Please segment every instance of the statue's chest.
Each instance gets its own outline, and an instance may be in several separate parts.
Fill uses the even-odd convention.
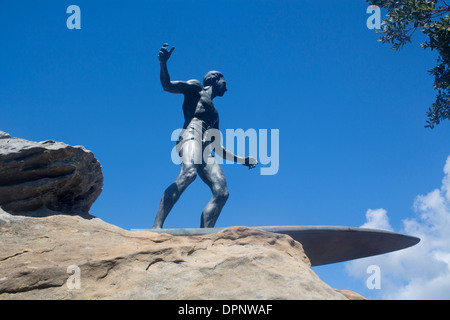
[[[202,120],[214,120],[218,117],[218,113],[210,97],[209,97],[205,95],[201,95],[195,109],[194,116]]]

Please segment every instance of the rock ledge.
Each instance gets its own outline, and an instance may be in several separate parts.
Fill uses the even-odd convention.
[[[345,296],[324,283],[310,268],[309,261],[300,244],[288,236],[245,227],[230,227],[211,235],[185,237],[142,231],[127,231],[91,216],[87,219],[77,216],[58,215],[36,218],[12,215],[0,209],[0,240],[2,247],[0,254],[0,299],[229,299],[297,299],[348,300]],[[73,289],[74,271],[79,270],[79,289]]]

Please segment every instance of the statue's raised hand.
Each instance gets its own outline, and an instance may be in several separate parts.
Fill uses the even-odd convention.
[[[159,52],[158,57],[161,63],[162,62],[167,62],[175,48],[176,47],[172,47],[169,52],[168,47],[169,46],[166,42],[162,47]]]

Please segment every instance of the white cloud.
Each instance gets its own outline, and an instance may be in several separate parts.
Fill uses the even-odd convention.
[[[387,211],[384,209],[380,209],[372,210],[374,209],[369,209],[366,213],[366,218],[367,222],[360,227],[364,228],[381,229],[385,230],[392,231],[392,228],[389,223],[389,219],[387,215]]]
[[[380,292],[382,299],[450,299],[450,155],[444,167],[444,176],[441,187],[426,194],[417,196],[414,202],[416,216],[402,221],[404,227],[398,232],[416,236],[421,238],[421,242],[415,246],[407,249],[383,255],[353,261],[346,263],[346,270],[352,276],[366,280],[368,276],[366,272],[368,265],[379,265],[381,272],[381,288]],[[386,209],[369,209],[366,214],[367,222],[360,227],[392,230],[387,214]]]

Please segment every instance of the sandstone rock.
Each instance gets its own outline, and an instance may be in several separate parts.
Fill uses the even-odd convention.
[[[3,138],[0,139],[0,206],[9,212],[23,212],[34,211],[40,208],[47,208],[59,212],[70,214],[87,214],[91,206],[101,193],[103,184],[103,178],[101,166],[92,153],[81,146],[70,146],[63,143],[50,140],[42,142],[34,142],[16,138],[12,138],[8,135],[0,133]]]
[[[231,227],[214,234],[199,236],[182,237],[143,231],[127,231],[91,216],[87,219],[77,216],[57,215],[35,218],[12,215],[0,210],[0,242],[2,246],[0,253],[0,299],[221,299],[320,299],[347,300],[344,296],[320,280],[312,270],[301,245],[288,236],[245,227]],[[79,271],[79,289],[67,285],[77,283],[69,281],[74,274]]]
[[[368,300],[368,299],[361,295],[355,292],[348,290],[341,290],[335,289],[335,291],[340,293],[346,297],[347,299],[352,300]]]

